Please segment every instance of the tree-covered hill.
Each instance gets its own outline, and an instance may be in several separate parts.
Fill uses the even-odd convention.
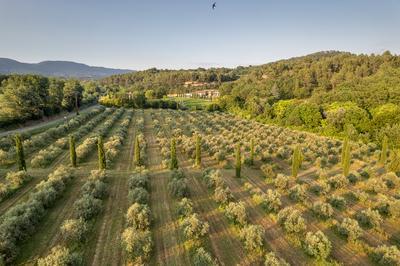
[[[36,74],[51,77],[77,78],[82,79],[97,79],[116,74],[121,74],[133,71],[124,69],[114,69],[110,68],[89,66],[85,64],[67,61],[45,61],[38,63],[24,63],[14,60],[6,58],[0,58],[0,74]]]
[[[114,92],[122,91],[122,95],[128,91],[143,93],[148,90],[154,90],[156,98],[171,92],[182,92],[198,89],[184,86],[185,81],[206,82],[221,91],[220,107],[230,112],[249,118],[253,118],[260,121],[312,131],[327,135],[342,136],[349,135],[353,138],[379,142],[383,135],[391,136],[396,145],[400,145],[394,138],[400,135],[399,114],[400,106],[400,57],[387,52],[380,55],[356,55],[348,52],[328,51],[274,62],[259,66],[241,67],[233,69],[220,68],[187,70],[161,70],[153,69],[120,75],[115,75],[102,80],[104,84],[114,88]]]

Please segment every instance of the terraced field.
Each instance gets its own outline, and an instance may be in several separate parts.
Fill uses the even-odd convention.
[[[382,161],[382,153],[376,145],[349,142],[349,146],[337,140],[239,119],[225,113],[198,111],[111,109],[97,106],[78,117],[31,136],[22,135],[27,171],[19,171],[12,136],[0,138],[1,157],[0,180],[0,264],[17,265],[290,265],[400,265],[400,227],[400,184],[394,156],[390,155]],[[72,168],[70,157],[69,135],[74,137],[77,166]],[[103,149],[106,169],[100,169],[101,153]],[[343,147],[349,147],[350,156],[346,158]],[[349,172],[345,168],[347,159],[350,166]],[[301,155],[299,160],[295,159],[297,151]]]

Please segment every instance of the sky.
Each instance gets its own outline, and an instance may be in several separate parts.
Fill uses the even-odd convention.
[[[337,50],[358,53],[381,53],[388,50],[395,54],[400,54],[400,0],[217,0],[217,7],[213,11],[211,7],[214,0],[68,0],[0,0],[0,57],[5,57],[24,62],[34,63],[46,60],[65,60],[85,63],[90,65],[139,70],[153,67],[174,69],[187,68],[231,67],[262,64],[281,59],[304,55],[318,51]]]

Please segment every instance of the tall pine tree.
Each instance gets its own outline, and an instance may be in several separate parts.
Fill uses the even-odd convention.
[[[385,164],[387,160],[388,144],[388,137],[385,135],[383,138],[382,143],[382,147],[381,151],[380,158],[379,162],[383,165]]]
[[[343,144],[342,149],[342,155],[341,162],[343,171],[343,175],[347,177],[349,174],[350,169],[351,155],[350,144],[348,138],[346,138]]]
[[[241,165],[242,161],[240,160],[242,160],[241,155],[241,147],[239,143],[238,143],[236,147],[235,155],[236,159],[235,169],[236,177],[239,178],[241,177]]]
[[[178,162],[176,152],[176,141],[174,137],[171,141],[170,150],[170,170],[177,169],[178,169]]]
[[[106,158],[104,150],[103,140],[101,136],[99,136],[98,139],[97,143],[98,149],[98,160],[99,168],[100,170],[105,169],[106,169]]]
[[[302,159],[303,159],[300,146],[296,146],[294,149],[292,157],[292,176],[296,178],[298,175],[298,173],[302,163]]]
[[[17,162],[19,170],[23,170],[26,171],[26,165],[24,153],[22,141],[21,137],[18,133],[15,137],[16,153],[17,158]]]
[[[69,140],[70,156],[70,161],[72,166],[75,167],[77,166],[76,152],[75,145],[75,140],[74,136],[70,135]]]
[[[196,135],[196,152],[195,165],[199,167],[201,164],[201,139],[200,135]]]
[[[140,166],[141,164],[140,148],[139,137],[137,136],[135,137],[134,152],[134,163],[136,166]]]

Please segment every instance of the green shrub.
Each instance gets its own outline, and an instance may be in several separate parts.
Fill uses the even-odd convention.
[[[345,199],[343,197],[335,195],[331,195],[333,196],[328,197],[328,201],[331,205],[332,206],[336,208],[341,210],[345,207],[347,203]]]
[[[326,259],[330,254],[332,247],[331,243],[324,233],[320,231],[315,232],[317,233],[308,232],[306,235],[303,247],[306,253],[309,255],[318,259]]]
[[[178,204],[177,211],[178,214],[181,218],[186,217],[192,214],[193,212],[193,204],[191,200],[187,198],[182,198]]]
[[[209,231],[209,224],[206,222],[201,221],[198,214],[194,213],[182,219],[180,225],[187,240],[198,240],[206,235]]]
[[[86,235],[89,229],[87,223],[82,219],[69,219],[64,221],[60,228],[62,234],[64,239],[68,241],[75,242],[80,242],[84,241]]]
[[[293,200],[299,202],[304,201],[306,197],[306,190],[304,185],[300,185],[298,184],[289,189],[289,197]]]
[[[333,176],[328,179],[328,184],[332,187],[330,188],[336,189],[343,188],[347,186],[349,182],[347,178],[343,175],[335,175],[337,176]]]
[[[313,208],[312,209],[315,215],[322,219],[327,219],[331,217],[333,213],[333,209],[331,205],[329,203],[325,203],[318,201],[313,204]]]
[[[74,207],[77,217],[81,218],[85,220],[88,220],[92,218],[101,212],[102,206],[102,201],[93,197],[93,196],[88,195],[84,195],[74,203]]]
[[[269,164],[263,164],[260,168],[263,173],[265,177],[265,178],[269,178],[273,179],[276,178],[277,175],[273,169],[273,167]]]
[[[278,223],[283,227],[286,232],[291,233],[298,233],[304,231],[306,227],[305,222],[303,218],[298,210],[293,208],[294,207],[287,207],[278,212]]]
[[[349,218],[344,218],[344,220],[337,226],[337,230],[339,234],[345,237],[350,241],[353,241],[357,239],[361,236],[362,232],[362,230],[359,225],[357,221],[353,219]]]
[[[211,254],[206,251],[203,247],[201,247],[196,249],[192,257],[192,262],[194,266],[217,266],[219,265],[217,261],[212,258]]]
[[[247,223],[247,215],[244,203],[239,201],[240,202],[230,202],[225,208],[225,214],[229,220],[230,220],[234,223],[241,226],[245,226]]]
[[[371,251],[370,255],[373,261],[379,265],[386,266],[395,266],[400,265],[400,253],[399,249],[395,246],[380,246],[375,248]]]
[[[184,178],[182,179],[173,178],[168,184],[168,189],[171,195],[177,198],[189,197],[189,189],[187,185],[186,181]]]
[[[271,252],[267,253],[266,252],[264,264],[266,266],[290,266],[290,264],[285,261],[285,260],[278,257],[277,257],[275,253]]]
[[[373,210],[369,208],[358,213],[357,213],[356,217],[358,221],[360,224],[361,225],[367,228],[374,228],[380,226],[380,225],[382,222],[383,221],[381,216],[377,210]]]
[[[280,174],[278,174],[275,180],[274,179],[274,184],[276,188],[283,190],[287,189],[289,186],[290,178],[291,177]]]
[[[65,247],[57,246],[56,246],[51,249],[51,253],[47,256],[43,258],[38,259],[37,264],[39,266],[65,266],[69,265],[73,266],[82,264],[82,260],[77,254],[73,253],[71,253],[69,249]]]
[[[133,203],[128,209],[126,216],[126,220],[127,226],[132,227],[136,229],[144,230],[149,228],[151,220],[151,216],[149,207],[146,205],[141,204],[137,203]]]
[[[264,194],[263,195],[261,205],[267,212],[276,212],[280,209],[282,204],[280,198],[281,196],[279,192],[275,190],[268,189],[266,193]]]
[[[149,193],[144,188],[138,187],[129,191],[128,196],[129,201],[131,204],[136,203],[144,204],[148,204],[149,200]]]
[[[129,258],[133,263],[135,265],[141,265],[145,263],[149,259],[153,246],[153,242],[151,236],[151,232],[148,230],[137,230],[132,227],[127,227],[124,231],[122,235],[122,243],[126,252],[127,252]]]
[[[218,186],[215,190],[214,195],[214,199],[220,204],[225,205],[229,203],[229,202],[233,200],[233,196],[231,190],[227,187],[225,188],[221,186]]]
[[[244,243],[245,248],[250,252],[255,253],[261,253],[264,245],[263,236],[265,232],[264,228],[259,225],[246,225],[240,230],[239,235],[241,239]]]
[[[128,179],[129,189],[132,189],[140,187],[146,189],[148,189],[149,183],[149,178],[147,174],[145,173],[137,173],[133,175]]]

